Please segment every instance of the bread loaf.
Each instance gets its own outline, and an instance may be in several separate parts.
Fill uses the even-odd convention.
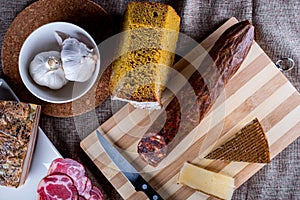
[[[19,102],[11,101],[0,101],[0,185],[13,187],[17,187],[24,184],[28,174],[30,166],[38,129],[38,125],[40,114],[40,106],[38,105]]]
[[[161,96],[167,79],[169,66],[170,68],[174,61],[174,56],[180,23],[180,18],[172,7],[168,5],[158,3],[142,2],[131,2],[128,5],[125,15],[122,39],[118,53],[119,56],[112,65],[112,73],[110,81],[110,91],[113,99],[131,102],[136,108],[158,109],[161,107]]]

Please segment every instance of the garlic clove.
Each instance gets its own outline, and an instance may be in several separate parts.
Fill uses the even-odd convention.
[[[55,30],[54,35],[60,47],[61,46],[62,46],[64,40],[70,37],[71,36],[66,33],[60,31],[56,31]]]
[[[62,46],[61,54],[62,66],[64,70],[66,79],[73,81],[84,82],[88,80],[92,75],[93,74],[96,67],[97,60],[97,56],[94,52],[93,49],[89,49],[85,44],[79,41],[75,38],[69,37],[66,38],[67,34],[62,33],[60,32],[56,32],[56,37],[60,37],[60,39],[57,39],[59,44],[61,41],[61,48]]]
[[[56,75],[59,74],[64,73],[62,69],[63,68],[60,68],[55,71],[52,71],[48,72],[48,75],[46,84],[43,86],[46,86],[50,88],[51,89],[52,89],[56,90],[61,88],[68,82],[66,78],[64,76],[60,76]]]
[[[31,62],[29,68],[29,72],[33,80],[39,85],[49,87],[50,89],[54,89],[56,90],[62,88],[68,81],[65,77],[64,71],[62,67],[60,56],[60,52],[56,51],[48,51],[46,52],[42,52],[36,55],[32,61]]]

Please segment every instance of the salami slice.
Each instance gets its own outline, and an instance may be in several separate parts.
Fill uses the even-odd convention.
[[[72,178],[77,189],[79,195],[82,195],[85,189],[88,178],[85,174],[85,169],[83,165],[76,161],[72,159],[68,158],[56,158],[51,164],[48,171],[48,174],[51,174],[56,172],[60,172],[66,174]]]
[[[38,189],[37,191],[39,195],[39,200],[76,200],[78,199],[78,195],[77,190],[72,179],[68,175],[60,173],[53,173],[49,175],[48,175],[41,180],[38,185]]]
[[[90,192],[90,198],[87,200],[104,200],[104,197],[101,191],[95,186],[93,186]]]

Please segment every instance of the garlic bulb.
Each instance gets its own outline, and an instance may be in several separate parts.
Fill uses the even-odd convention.
[[[88,80],[92,75],[95,69],[97,60],[97,55],[95,55],[93,49],[89,49],[84,43],[80,42],[75,38],[70,37],[65,34],[57,31],[55,36],[58,42],[62,46],[61,55],[62,64],[65,74],[65,76],[68,80],[73,81],[84,82]]]
[[[45,52],[42,52],[36,55],[32,61],[31,62],[29,68],[29,72],[33,80],[39,85],[48,87],[51,89],[59,89],[65,85],[68,81],[65,77],[64,71],[61,64],[60,56],[60,52],[56,51],[49,51]]]

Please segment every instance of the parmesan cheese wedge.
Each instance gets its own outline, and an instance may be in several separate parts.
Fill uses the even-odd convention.
[[[222,199],[231,199],[234,189],[234,179],[231,177],[221,174],[210,171],[194,165],[189,163],[184,163],[184,165],[181,170],[179,176],[178,182],[181,184],[188,186],[192,188],[200,191],[209,195]]]

